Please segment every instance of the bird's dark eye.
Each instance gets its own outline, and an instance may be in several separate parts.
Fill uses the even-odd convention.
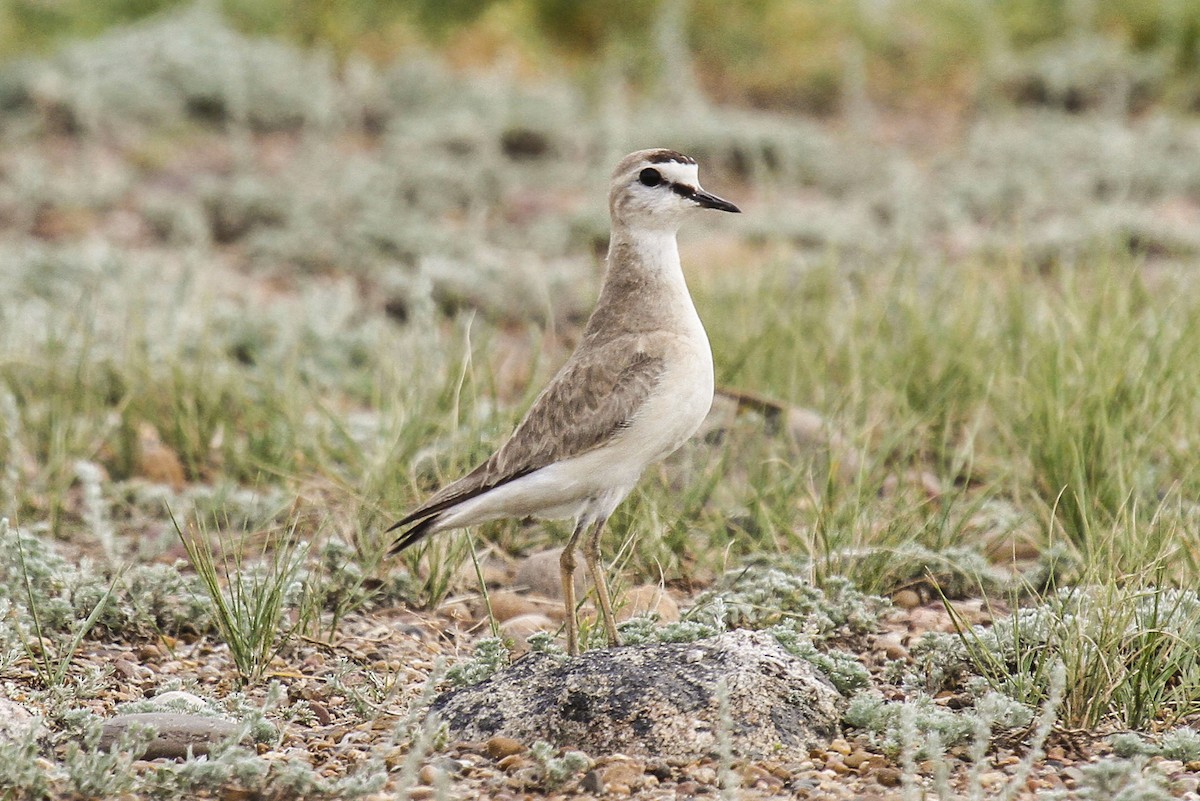
[[[640,183],[646,186],[651,187],[659,185],[662,181],[662,176],[656,169],[650,168],[645,168],[640,172],[639,177]]]

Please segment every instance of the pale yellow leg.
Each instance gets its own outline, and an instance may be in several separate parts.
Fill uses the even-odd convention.
[[[606,582],[606,578],[600,562],[600,537],[607,520],[599,520],[593,526],[583,546],[585,559],[596,593],[601,610],[609,640],[611,646],[616,647],[620,644],[614,615]]]
[[[576,526],[560,557],[560,565],[563,596],[566,609],[565,621],[567,636],[567,650],[570,655],[574,656],[579,654],[576,613],[576,601],[574,579],[574,572],[576,565],[574,552],[579,538],[584,528],[584,524],[581,520]]]

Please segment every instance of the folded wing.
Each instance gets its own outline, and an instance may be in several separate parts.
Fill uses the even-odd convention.
[[[461,503],[553,463],[575,457],[603,446],[631,423],[663,374],[664,360],[629,347],[628,343],[615,341],[581,355],[577,352],[540,394],[509,440],[494,455],[462,478],[441,489],[424,504],[387,529],[391,531],[414,523],[413,527],[401,534],[392,547],[393,553],[405,549],[425,536],[436,523],[439,515]]]

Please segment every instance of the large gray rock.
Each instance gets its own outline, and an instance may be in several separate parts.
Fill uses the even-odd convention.
[[[800,758],[833,736],[841,713],[842,697],[813,665],[786,652],[770,633],[741,630],[693,643],[627,647],[591,651],[571,660],[542,654],[529,656],[477,685],[444,693],[432,705],[457,739],[480,741],[500,734],[529,744],[541,740],[597,756],[612,753],[691,761],[717,751],[721,720],[718,684],[725,682],[730,740],[733,755],[748,758]]]

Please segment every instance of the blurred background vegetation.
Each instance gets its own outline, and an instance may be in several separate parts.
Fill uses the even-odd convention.
[[[424,49],[437,49],[457,66],[486,66],[502,60],[529,76],[560,76],[564,70],[587,82],[614,61],[643,87],[679,77],[663,74],[663,39],[685,39],[698,85],[713,99],[758,107],[831,113],[853,98],[856,80],[864,83],[874,101],[902,108],[935,100],[948,105],[972,103],[997,86],[1027,101],[1082,107],[1099,99],[1095,87],[1120,89],[1142,105],[1160,100],[1196,109],[1200,95],[1200,0],[754,0],[732,3],[721,0],[615,0],[603,3],[568,0],[228,0],[207,2],[244,34],[277,36],[303,46],[326,49],[340,62],[357,53],[380,65]],[[86,37],[186,3],[173,0],[5,0],[0,3],[0,60],[48,52],[64,40]]]
[[[347,541],[373,537],[411,501],[488,454],[569,350],[596,293],[609,228],[605,198],[612,163],[634,148],[666,145],[698,157],[706,185],[747,210],[681,236],[689,282],[714,343],[719,383],[814,411],[863,457],[827,488],[809,465],[823,456],[762,438],[761,420],[699,442],[627,504],[611,535],[642,532],[635,558],[643,575],[712,575],[728,552],[799,551],[815,556],[896,539],[939,550],[971,527],[993,532],[1004,555],[1017,533],[1046,555],[1065,538],[1099,564],[1143,566],[1165,554],[1192,574],[1200,561],[1200,530],[1176,540],[1200,511],[1200,393],[1191,361],[1200,341],[1200,122],[1200,0],[789,2],[495,0],[491,2],[111,2],[0,0],[0,496],[11,519],[40,521],[61,538],[95,529],[79,492],[81,462],[104,467],[96,496],[147,529],[166,555],[178,543],[147,480],[201,517],[228,493],[252,487],[279,508],[310,511]],[[529,547],[530,533],[511,526],[487,532],[511,551]],[[950,510],[1000,509],[989,523]],[[263,525],[257,502],[232,518]],[[1163,533],[1147,557],[1147,520]]]

